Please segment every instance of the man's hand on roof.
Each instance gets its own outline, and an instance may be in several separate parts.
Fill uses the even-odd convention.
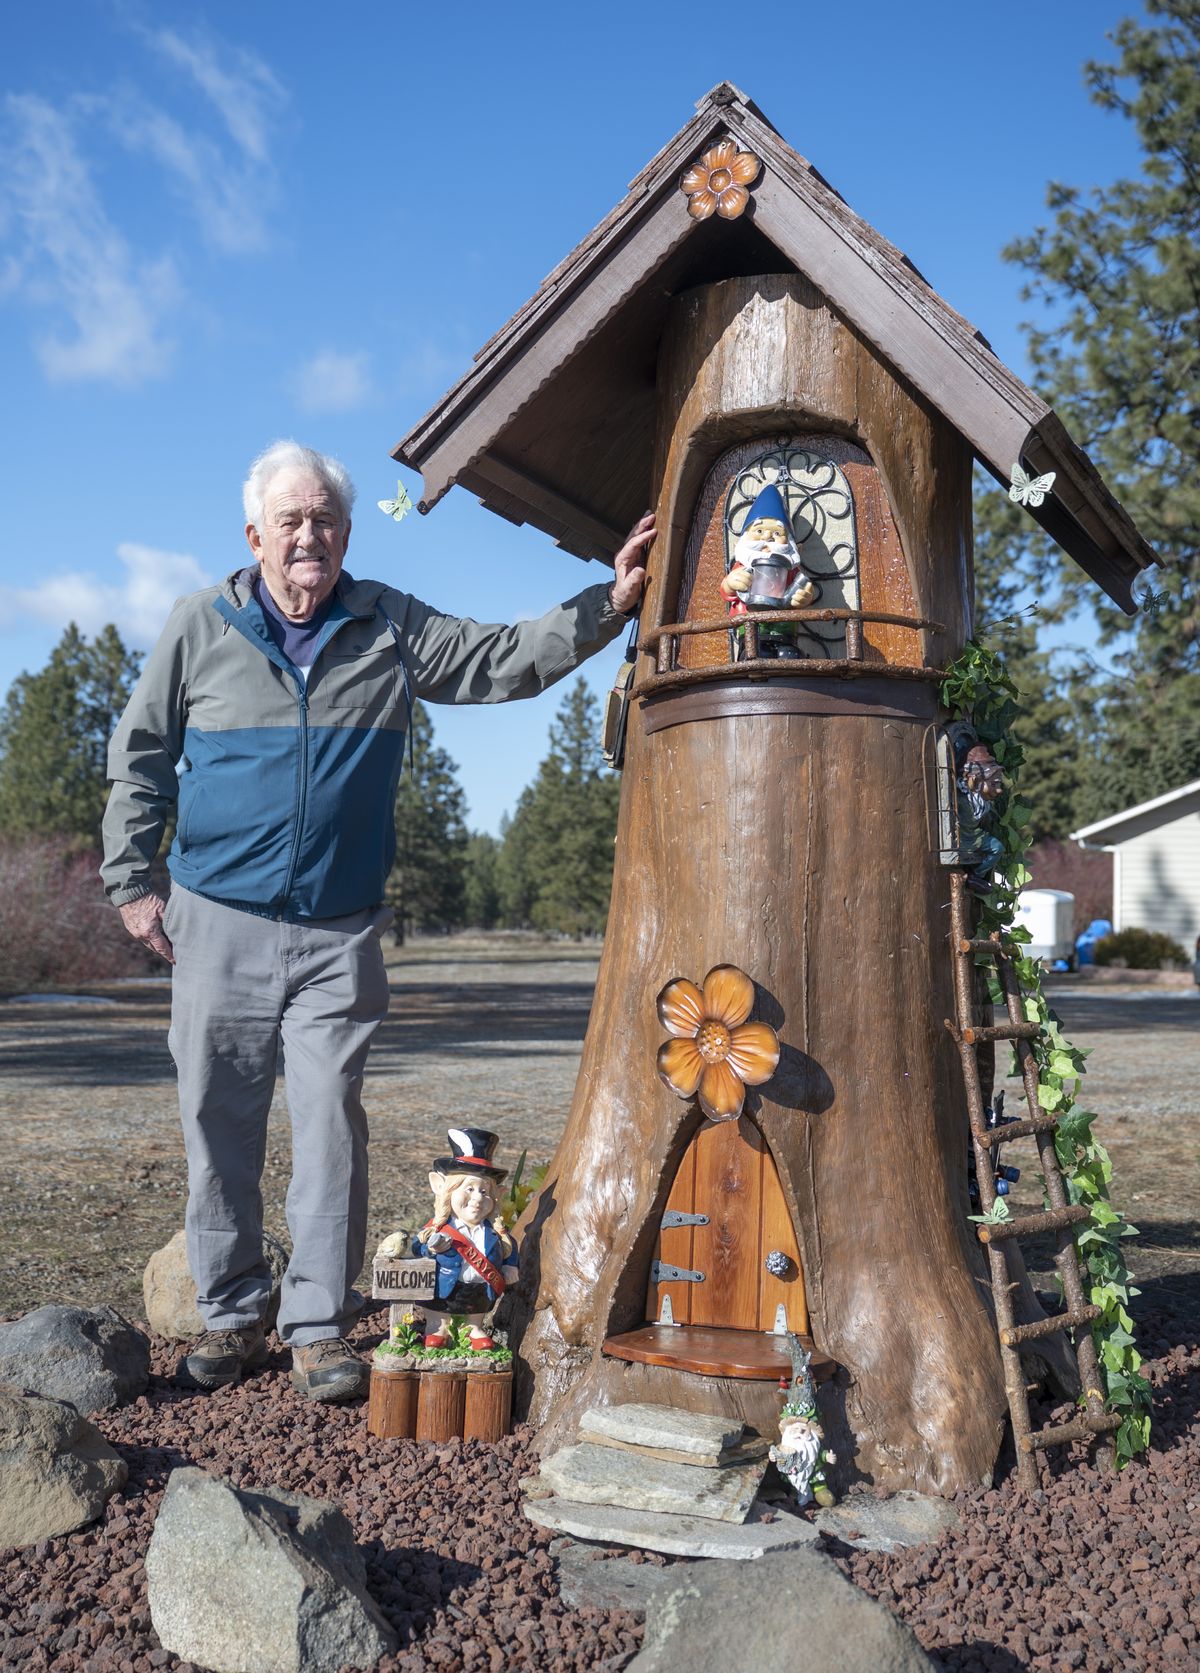
[[[614,559],[615,578],[610,588],[610,597],[613,607],[622,614],[631,614],[640,602],[647,575],[645,564],[646,553],[656,534],[653,512],[647,512],[632,529],[625,543]]]
[[[132,937],[141,942],[169,963],[175,964],[172,946],[162,928],[162,915],[165,904],[162,898],[156,894],[150,893],[118,908],[125,927]]]

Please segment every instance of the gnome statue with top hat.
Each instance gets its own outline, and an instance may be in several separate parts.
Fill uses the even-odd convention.
[[[434,1349],[449,1346],[448,1320],[464,1317],[470,1321],[469,1340],[472,1351],[487,1352],[495,1346],[484,1321],[517,1275],[516,1249],[499,1216],[500,1193],[497,1187],[508,1171],[494,1165],[493,1158],[499,1135],[479,1128],[450,1129],[447,1135],[452,1155],[437,1159],[428,1179],[434,1198],[434,1215],[412,1240],[413,1255],[434,1257],[437,1265],[434,1305],[425,1307],[424,1347]]]
[[[762,488],[751,506],[733,549],[731,565],[718,588],[733,617],[785,608],[802,608],[814,602],[819,590],[815,582],[804,573],[791,522],[779,487],[773,481]],[[759,656],[798,660],[800,653],[795,644],[795,628],[790,624],[769,625],[761,621],[758,626]]]

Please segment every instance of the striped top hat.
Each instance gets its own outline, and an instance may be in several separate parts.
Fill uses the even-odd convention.
[[[434,1169],[443,1174],[475,1174],[501,1181],[509,1170],[495,1166],[492,1158],[500,1137],[495,1133],[484,1129],[468,1128],[447,1130],[447,1138],[454,1155],[439,1158],[434,1162]]]

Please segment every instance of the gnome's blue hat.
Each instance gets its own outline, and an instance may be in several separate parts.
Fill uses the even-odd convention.
[[[752,505],[745,519],[744,528],[760,518],[778,520],[790,532],[792,528],[791,520],[779,489],[773,482],[762,488]]]

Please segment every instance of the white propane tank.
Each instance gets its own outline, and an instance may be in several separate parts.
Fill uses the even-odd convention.
[[[1059,890],[1034,888],[1022,891],[1017,904],[1017,923],[1030,931],[1032,938],[1027,951],[1048,965],[1057,960],[1065,960],[1072,971],[1076,967],[1074,937],[1075,897],[1071,893]]]

